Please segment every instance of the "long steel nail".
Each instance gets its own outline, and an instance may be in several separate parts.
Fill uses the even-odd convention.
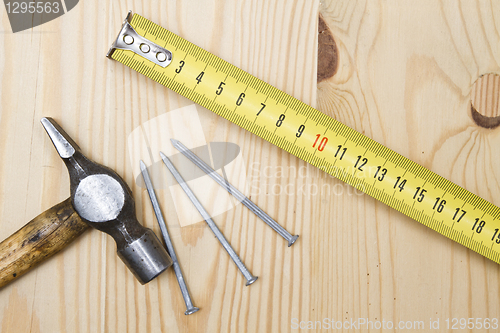
[[[294,244],[299,236],[297,235],[292,235],[255,204],[236,188],[228,182],[213,169],[190,150],[179,141],[174,139],[171,139],[173,146],[220,185],[224,188],[239,201],[261,219],[287,241],[289,247]]]
[[[187,310],[185,311],[185,315],[189,315],[196,312],[200,309],[194,306],[193,304],[178,261],[172,242],[169,236],[164,218],[162,213],[146,166],[141,159],[140,164],[141,172],[157,219],[163,237],[167,247],[168,252],[172,258],[174,271],[180,287],[186,306]]]
[[[219,241],[235,263],[247,281],[246,284],[247,286],[255,282],[258,277],[252,275],[243,263],[239,257],[218,228],[208,213],[201,204],[189,187],[172,163],[161,151],[160,154],[163,161],[181,187],[199,212]]]

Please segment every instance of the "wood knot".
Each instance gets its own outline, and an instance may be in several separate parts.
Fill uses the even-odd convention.
[[[474,122],[481,127],[491,129],[498,127],[500,123],[500,75],[491,73],[483,75],[473,84],[471,94],[471,115]]]
[[[318,58],[317,79],[317,83],[319,83],[334,76],[337,70],[338,64],[338,52],[336,44],[332,34],[321,14],[319,15],[318,30]]]

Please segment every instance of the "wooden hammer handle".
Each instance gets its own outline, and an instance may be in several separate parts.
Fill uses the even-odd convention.
[[[13,280],[18,278],[25,273],[40,263],[58,252],[64,248],[89,227],[79,216],[73,208],[70,198],[64,201],[40,214],[12,235],[0,243],[0,288],[6,285]]]

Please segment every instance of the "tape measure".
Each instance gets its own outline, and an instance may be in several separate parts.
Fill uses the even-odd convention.
[[[500,264],[500,209],[494,205],[313,108],[137,14],[129,14],[115,42],[108,53],[108,57],[116,60],[245,129],[345,182],[462,245]]]

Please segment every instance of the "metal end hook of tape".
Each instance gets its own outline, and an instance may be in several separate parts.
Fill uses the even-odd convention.
[[[115,49],[129,50],[164,68],[168,66],[172,59],[172,53],[138,34],[133,27],[129,23],[132,18],[132,13],[130,10],[116,39],[107,54],[107,57],[110,58]]]

